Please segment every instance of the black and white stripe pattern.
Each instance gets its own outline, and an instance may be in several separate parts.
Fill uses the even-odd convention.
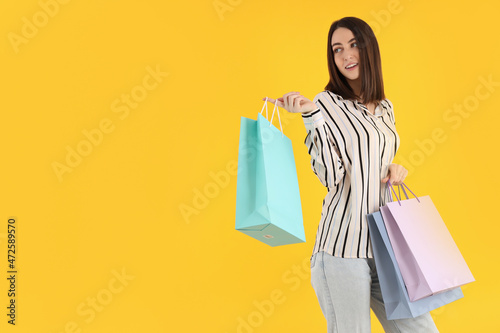
[[[311,158],[312,169],[328,192],[323,202],[322,212],[312,256],[317,252],[324,251],[335,256],[347,258],[373,258],[370,242],[366,215],[379,210],[388,200],[385,184],[380,181],[387,176],[388,170],[399,146],[399,137],[396,130],[392,103],[387,99],[381,101],[375,110],[375,114],[371,114],[364,105],[356,101],[345,100],[341,96],[328,91],[324,91],[315,96],[313,101],[319,108],[302,116],[307,132],[305,143]]]

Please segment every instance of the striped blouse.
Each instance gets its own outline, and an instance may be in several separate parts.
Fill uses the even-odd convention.
[[[365,105],[357,101],[345,100],[341,96],[329,91],[324,91],[315,96],[313,101],[319,108],[302,116],[307,132],[305,143],[311,158],[312,169],[328,192],[323,200],[322,211],[312,255],[318,252],[323,251],[337,257],[352,258],[373,258],[366,215],[379,210],[388,200],[387,187],[381,180],[387,176],[389,167],[399,146],[399,137],[396,130],[392,103],[386,98],[376,106],[374,114],[370,113]]]

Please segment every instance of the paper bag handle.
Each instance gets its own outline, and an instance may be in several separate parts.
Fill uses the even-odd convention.
[[[420,201],[418,197],[411,191],[407,185],[403,182],[402,184],[401,182],[401,188],[402,188],[406,198],[409,199],[409,198],[405,190],[405,187],[412,193],[419,203],[420,203]],[[401,197],[397,195],[389,179],[387,183],[387,184],[392,191],[396,197],[400,206],[401,206],[400,198]],[[399,185],[398,188],[399,190]]]
[[[279,109],[277,105],[277,103],[273,104],[275,105],[273,111],[271,119],[269,122],[271,127],[275,111],[277,110],[278,117],[280,126],[280,129],[282,133],[282,138],[284,134],[283,131],[281,121],[279,113]],[[266,112],[266,119],[268,119],[268,114],[267,103],[268,97],[266,97],[266,99],[264,103],[264,105],[260,113],[262,114],[265,106]]]

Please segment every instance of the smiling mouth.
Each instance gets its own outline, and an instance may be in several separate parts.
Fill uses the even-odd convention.
[[[348,70],[355,68],[356,66],[357,68],[358,63],[354,63],[354,64],[349,65],[344,68]]]

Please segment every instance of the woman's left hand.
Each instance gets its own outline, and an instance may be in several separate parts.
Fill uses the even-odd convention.
[[[392,185],[396,186],[402,184],[408,173],[408,170],[406,169],[402,166],[401,165],[392,163],[389,167],[389,171],[387,176],[381,181],[385,183],[390,179]]]

